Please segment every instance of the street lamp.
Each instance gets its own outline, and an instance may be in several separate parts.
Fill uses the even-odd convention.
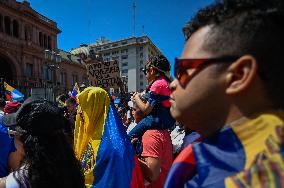
[[[62,60],[61,55],[57,52],[50,50],[46,49],[45,52],[45,58],[47,61],[47,66],[51,68],[55,68],[59,69],[59,64]]]
[[[57,89],[56,74],[56,69],[60,69],[59,64],[62,60],[62,58],[60,54],[56,51],[51,50],[47,49],[43,52],[45,53],[45,57],[47,69],[51,71],[51,80],[53,84],[52,88],[55,90]],[[46,95],[46,83],[45,85],[45,97]],[[47,77],[49,77],[49,73],[47,73]],[[55,91],[52,92],[56,95]],[[48,70],[47,72],[49,72]]]
[[[62,60],[62,58],[60,54],[58,52],[46,49],[44,52],[45,53],[45,57],[47,69],[49,69],[51,72],[51,81],[56,83],[56,69],[59,69],[59,64]],[[48,80],[49,78],[48,74],[47,76]]]

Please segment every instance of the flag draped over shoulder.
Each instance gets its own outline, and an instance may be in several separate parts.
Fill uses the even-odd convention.
[[[24,99],[24,95],[16,89],[9,85],[8,83],[4,82],[4,86],[6,91],[6,93],[8,96],[9,99],[10,97],[13,101],[17,101],[22,100]]]
[[[74,98],[75,100],[77,96],[80,92],[80,91],[79,87],[77,83],[76,82],[71,92],[71,96],[70,97]]]
[[[193,143],[183,150],[174,162],[168,175],[165,187],[231,187],[283,187],[284,183],[283,140],[284,126],[283,122],[284,118],[284,113],[275,112],[273,113],[261,114],[240,124],[227,126],[212,136],[198,143]]]
[[[144,184],[137,157],[119,117],[114,107],[110,102],[110,99],[106,91],[97,87],[88,87],[77,96],[78,101],[79,103],[74,135],[74,144],[76,156],[79,159],[84,170],[85,178],[85,182],[88,187],[144,187]]]

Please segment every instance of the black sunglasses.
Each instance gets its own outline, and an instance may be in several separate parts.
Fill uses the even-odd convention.
[[[147,74],[149,70],[150,66],[148,67],[145,66],[142,70],[145,76],[146,74],[147,76]]]

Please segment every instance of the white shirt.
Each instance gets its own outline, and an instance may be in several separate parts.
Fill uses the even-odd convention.
[[[126,132],[127,132],[128,135],[129,133],[137,124],[138,123],[132,122],[128,127]]]
[[[6,188],[20,188],[20,186],[14,177],[13,173],[11,173],[7,176],[6,181]]]
[[[14,173],[18,173],[25,174],[25,177],[27,177],[27,173],[28,173],[27,169],[25,169],[26,166],[25,165],[23,166],[17,171],[11,173],[7,176],[6,181],[6,188],[20,188],[20,184],[18,183],[14,177]]]
[[[185,131],[178,126],[177,125],[173,131],[172,131],[170,135],[171,137],[173,148],[173,152],[176,153],[180,152],[181,147],[183,143],[183,139],[185,135]]]

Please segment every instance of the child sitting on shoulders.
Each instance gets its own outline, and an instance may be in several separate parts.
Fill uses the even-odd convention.
[[[159,130],[170,129],[174,127],[175,121],[172,117],[170,113],[170,106],[169,99],[170,93],[169,84],[170,80],[168,74],[170,70],[170,63],[164,56],[160,55],[159,56],[155,56],[148,61],[145,67],[144,72],[148,81],[149,85],[144,94],[136,92],[132,95],[132,100],[139,109],[143,112],[145,116],[128,134],[131,139],[136,138],[140,139],[147,130],[152,129],[161,129]],[[141,147],[137,152],[138,155],[140,155],[142,151]]]

